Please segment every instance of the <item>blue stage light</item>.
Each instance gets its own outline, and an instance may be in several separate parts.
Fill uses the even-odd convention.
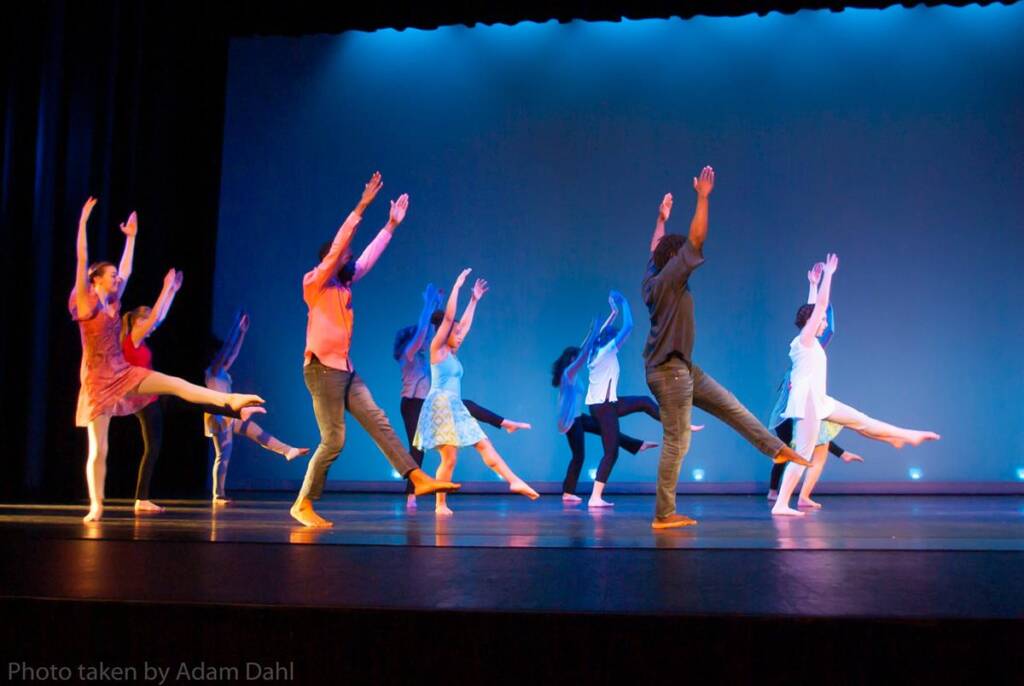
[[[1024,481],[1024,468],[1019,468],[1016,470],[1017,478],[1020,480]]]
[[[702,469],[694,469],[692,472],[693,479],[696,481],[703,481],[705,477],[705,471]]]
[[[390,473],[391,478],[396,480],[400,480],[402,477],[400,473],[396,470],[392,469]]]
[[[597,474],[597,470],[595,469],[590,469],[588,472],[589,478],[592,480],[596,479]]]
[[[913,467],[908,470],[909,477],[913,480],[920,480],[922,476],[923,472],[920,468]]]

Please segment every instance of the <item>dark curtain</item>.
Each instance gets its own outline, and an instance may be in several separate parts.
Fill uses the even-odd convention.
[[[0,497],[72,500],[84,497],[85,430],[73,428],[80,358],[79,335],[65,304],[74,280],[74,241],[80,207],[89,194],[100,198],[89,225],[90,260],[119,260],[123,242],[118,226],[134,208],[139,212],[140,227],[133,273],[124,300],[125,309],[155,301],[165,272],[172,266],[185,271],[184,285],[163,328],[151,338],[156,368],[201,382],[210,325],[228,37],[218,22],[206,22],[194,3],[47,2],[6,10],[2,92],[0,214],[3,226],[3,273],[7,282],[2,340],[3,450],[4,476],[0,481]],[[154,495],[197,491],[205,482],[206,448],[198,415],[172,403]],[[140,448],[138,422],[130,417],[112,422],[107,497],[130,497]]]

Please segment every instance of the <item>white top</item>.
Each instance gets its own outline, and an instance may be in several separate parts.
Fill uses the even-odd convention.
[[[617,350],[614,340],[597,351],[588,365],[589,373],[589,385],[585,401],[586,405],[591,405],[617,401],[617,385],[620,373],[620,368],[617,356]]]
[[[835,411],[835,401],[826,394],[827,356],[819,341],[815,338],[811,346],[803,346],[798,335],[792,341],[790,347],[790,356],[792,363],[789,396],[786,407],[782,414],[782,418],[791,418],[804,419],[808,405],[812,406],[816,419],[825,419]]]

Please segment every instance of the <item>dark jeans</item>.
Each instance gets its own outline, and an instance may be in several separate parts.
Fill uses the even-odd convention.
[[[409,446],[409,453],[418,466],[422,466],[424,455],[423,451],[412,445],[424,399],[418,398],[408,398],[402,397],[400,404],[400,408]],[[504,418],[470,400],[462,400],[471,415],[479,421],[493,426],[500,429]],[[413,485],[407,482],[406,493],[413,493]]]
[[[793,424],[792,420],[786,419],[775,428],[776,435],[788,446],[792,442]],[[779,464],[774,464],[771,471],[769,489],[777,491],[779,487],[783,474],[788,463],[783,463]],[[839,457],[846,451],[834,442],[830,442],[828,449],[831,454]]]
[[[774,456],[783,446],[782,441],[767,429],[726,389],[695,365],[689,366],[679,358],[673,358],[658,366],[647,370],[647,382],[660,408],[664,434],[657,479],[656,516],[664,517],[675,513],[676,490],[681,464],[689,448],[692,407],[695,406],[713,415],[730,426],[765,455]]]
[[[566,436],[572,455],[563,484],[563,493],[575,494],[585,455],[584,432],[602,436],[599,422],[591,415],[581,415],[575,419]],[[620,432],[618,436],[618,445],[632,454],[636,454],[642,445],[642,441]]]
[[[150,485],[155,465],[159,455],[162,442],[163,422],[162,399],[158,397],[155,401],[134,413],[139,422],[143,443],[143,451],[138,470],[135,498],[137,500],[149,500]]]
[[[618,456],[619,436],[619,418],[633,413],[644,412],[656,420],[660,421],[660,416],[657,404],[649,396],[620,396],[617,401],[588,405],[591,414],[598,422],[602,439],[603,455],[597,471],[596,481],[603,483],[607,482]]]
[[[392,428],[385,414],[375,403],[369,390],[356,373],[326,367],[315,358],[303,368],[304,379],[313,401],[313,407],[321,436],[320,442],[308,465],[306,474],[298,498],[318,499],[322,494],[328,470],[343,449],[345,440],[345,415],[346,409],[366,431],[396,471],[404,477],[418,467]]]

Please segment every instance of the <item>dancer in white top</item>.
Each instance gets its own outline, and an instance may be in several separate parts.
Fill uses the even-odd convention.
[[[824,275],[816,303],[804,305],[798,310],[796,324],[802,331],[790,344],[792,366],[788,403],[781,417],[793,419],[796,450],[805,459],[810,460],[819,435],[820,423],[825,420],[850,428],[870,438],[886,442],[898,448],[906,444],[917,445],[927,440],[937,440],[941,437],[933,432],[904,429],[874,419],[834,399],[827,394],[827,356],[818,339],[827,325],[825,314],[829,304],[832,278],[838,266],[838,256],[829,253],[825,262]],[[790,498],[806,467],[790,464],[786,468],[777,502],[772,509],[773,515],[804,516],[803,512],[789,507]]]

